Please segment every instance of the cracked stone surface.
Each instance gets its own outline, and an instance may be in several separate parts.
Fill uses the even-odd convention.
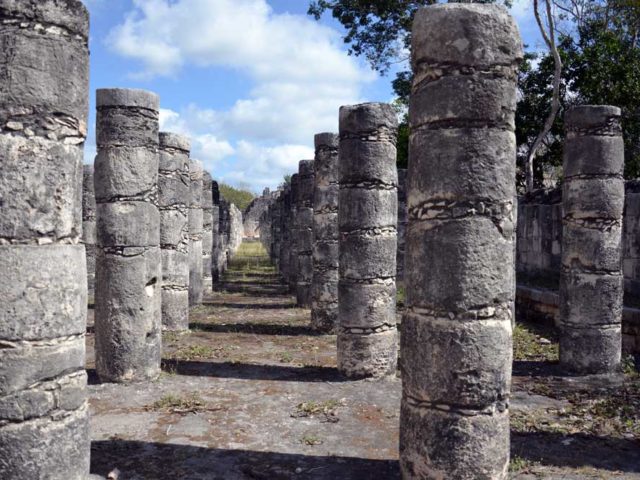
[[[338,365],[341,372],[350,377],[381,377],[395,373],[397,360],[396,294],[397,204],[397,187],[396,148],[397,118],[391,105],[379,103],[369,103],[341,107],[339,119],[339,159],[338,164],[339,200],[338,226],[339,230],[338,331]]]
[[[0,162],[0,297],[0,478],[16,480],[43,478],[85,480],[89,471],[89,432],[86,373],[83,369],[88,278],[82,234],[83,208],[83,146],[87,126],[89,56],[88,45],[89,25],[88,12],[82,3],[76,0],[27,2],[1,0],[0,5]]]
[[[95,304],[96,358],[98,376],[104,381],[131,382],[153,379],[160,374],[161,336],[161,287],[160,212],[158,208],[159,136],[159,97],[153,93],[141,90],[119,89],[99,89],[97,93],[97,153],[94,174],[97,220],[96,292]]]

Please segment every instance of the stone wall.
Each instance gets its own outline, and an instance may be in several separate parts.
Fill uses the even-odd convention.
[[[559,281],[562,232],[562,188],[539,190],[518,198],[518,210],[517,259],[518,282],[556,289]],[[628,303],[637,303],[636,297],[640,299],[640,181],[626,181],[625,190],[625,210],[623,224],[623,249],[622,257],[625,285]]]
[[[562,230],[562,188],[546,190],[538,190],[519,198],[518,207],[517,261],[518,289],[518,305],[519,319],[525,310],[530,320],[545,320],[556,323],[558,316],[558,301],[550,302],[550,298],[556,298],[559,285]],[[625,190],[625,203],[622,239],[622,260],[625,290],[625,308],[623,316],[623,349],[630,353],[640,353],[640,316],[635,311],[640,305],[640,181],[626,181]],[[544,294],[549,291],[553,296]]]
[[[243,213],[243,236],[246,238],[260,238],[263,233],[260,227],[260,220],[262,216],[273,202],[277,196],[277,192],[272,193],[267,187],[264,191],[262,196],[255,198]]]

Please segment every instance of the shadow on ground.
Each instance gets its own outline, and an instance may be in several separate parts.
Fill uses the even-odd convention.
[[[251,364],[231,362],[213,362],[178,360],[168,359],[163,361],[163,371],[178,375],[238,379],[249,380],[284,381],[309,382],[339,382],[348,381],[336,368],[316,366],[304,366],[300,367],[292,366]]]
[[[298,479],[321,480],[355,480],[382,479],[389,480],[400,479],[398,462],[390,460],[372,460],[348,457],[318,456],[244,450],[233,450],[119,440],[109,440],[92,442],[92,456],[91,473],[105,476],[116,468],[120,471],[119,480],[169,478],[187,480],[205,479],[210,480],[279,480]]]
[[[239,333],[259,335],[304,336],[325,336],[307,326],[301,325],[289,325],[273,323],[272,324],[262,323],[243,323],[221,324],[194,322],[190,324],[190,328],[197,330],[213,333]]]
[[[579,468],[589,467],[613,472],[640,473],[640,441],[632,439],[624,439],[591,435],[581,433],[569,434],[542,432],[511,432],[511,447],[512,455],[537,463],[549,466]]]

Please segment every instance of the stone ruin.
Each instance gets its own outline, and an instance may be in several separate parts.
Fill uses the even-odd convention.
[[[88,294],[95,297],[96,372],[101,382],[127,383],[154,380],[160,375],[162,330],[183,331],[189,329],[189,307],[201,305],[204,293],[216,288],[243,238],[260,238],[283,282],[296,297],[297,307],[310,308],[311,327],[320,334],[336,334],[338,371],[347,379],[395,377],[398,363],[396,280],[403,280],[407,300],[401,322],[400,366],[402,381],[400,420],[400,465],[403,478],[507,478],[509,461],[509,411],[516,276],[519,308],[549,315],[559,328],[561,367],[574,374],[612,377],[620,372],[622,347],[636,354],[640,349],[640,314],[623,307],[623,295],[640,293],[636,241],[640,215],[637,181],[624,183],[620,109],[608,106],[579,106],[567,111],[563,191],[530,194],[515,202],[515,118],[517,68],[523,54],[517,26],[504,9],[492,5],[440,4],[417,11],[412,38],[413,83],[410,108],[411,142],[409,171],[396,169],[397,114],[391,105],[372,103],[341,107],[338,134],[317,134],[315,159],[301,161],[289,184],[274,192],[266,191],[244,213],[220,196],[217,183],[190,154],[189,138],[159,131],[159,97],[149,91],[105,88],[97,91],[97,155],[94,166],[81,166],[88,110],[88,13],[78,0],[0,0],[0,40],[12,49],[0,49],[0,80],[10,88],[0,89],[0,204],[0,270],[0,394],[0,477],[15,479],[88,479],[89,441],[85,362],[85,340]],[[557,294],[545,303],[532,287],[540,276],[553,280]]]
[[[313,267],[311,287],[311,325],[315,330],[328,333],[336,331],[338,324],[339,238],[338,219],[339,175],[338,166],[338,155],[339,139],[336,134],[324,133],[315,136],[315,176],[313,206],[313,244],[312,257]]]
[[[190,142],[188,138],[168,132],[159,132],[159,159],[158,196],[160,215],[160,241],[162,260],[162,328],[171,331],[186,331],[189,327],[189,277],[190,273],[189,260],[189,209],[190,187]]]
[[[377,377],[395,374],[397,361],[396,293],[397,209],[397,193],[396,144],[397,116],[392,106],[385,104],[364,104],[341,108],[339,118],[340,134],[339,157],[339,290],[337,351],[338,369],[348,377]]]
[[[266,188],[263,192],[262,196],[255,198],[243,212],[243,238],[248,239],[260,239],[263,231],[261,227],[261,221],[274,201],[277,194],[277,192],[271,192],[269,188]]]
[[[70,0],[63,2],[48,0],[34,2],[1,0],[0,5],[0,85],[0,250],[0,427],[0,477],[15,480],[31,480],[41,478],[85,480],[89,473],[90,440],[85,365],[85,338],[87,311],[87,275],[85,248],[82,244],[82,221],[83,145],[86,135],[89,92],[88,12],[80,1]]]
[[[107,382],[130,382],[156,379],[160,372],[161,348],[161,281],[160,216],[158,205],[159,137],[159,99],[155,94],[140,90],[102,89],[97,91],[97,152],[94,175],[97,210],[97,241],[95,319],[96,349],[96,370],[101,380]]]

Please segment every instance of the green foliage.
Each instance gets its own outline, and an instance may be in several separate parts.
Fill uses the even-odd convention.
[[[535,185],[540,186],[545,168],[562,164],[563,125],[562,118],[567,108],[574,104],[608,104],[622,108],[625,143],[625,174],[627,178],[638,177],[640,171],[640,0],[589,0],[569,1],[557,0],[563,8],[557,8],[558,20],[562,23],[564,34],[560,35],[558,49],[564,64],[561,86],[561,110],[534,163]],[[410,47],[413,16],[420,7],[435,3],[439,0],[313,0],[308,12],[318,20],[327,11],[345,27],[344,42],[348,45],[350,54],[365,57],[374,69],[383,74],[387,73],[393,64],[407,62],[406,53]],[[550,53],[537,57],[529,53],[523,62],[518,81],[520,96],[516,118],[516,134],[518,146],[518,162],[522,165],[550,110],[554,64]],[[398,72],[392,84],[400,106],[408,107],[413,73],[409,69]],[[398,165],[403,168],[407,165],[409,128],[406,116],[401,120],[398,143]],[[464,3],[500,3],[510,6],[511,0],[449,0]],[[518,181],[524,182],[521,174]]]
[[[346,30],[343,40],[349,47],[349,54],[365,57],[373,69],[384,75],[388,72],[393,64],[406,63],[408,58],[403,57],[411,46],[411,29],[414,15],[419,8],[438,3],[438,0],[313,0],[307,12],[318,21],[325,12],[329,12]],[[397,103],[406,109],[408,107],[413,73],[409,70],[404,70],[397,73],[392,83],[393,89],[398,98]],[[399,128],[397,164],[399,168],[407,168],[409,132],[408,117],[402,113]],[[448,0],[452,3],[499,3],[510,6],[513,0]]]
[[[243,211],[248,207],[255,197],[254,193],[250,192],[249,190],[236,188],[229,185],[223,183],[219,183],[220,194],[228,201],[235,204],[237,208]]]

